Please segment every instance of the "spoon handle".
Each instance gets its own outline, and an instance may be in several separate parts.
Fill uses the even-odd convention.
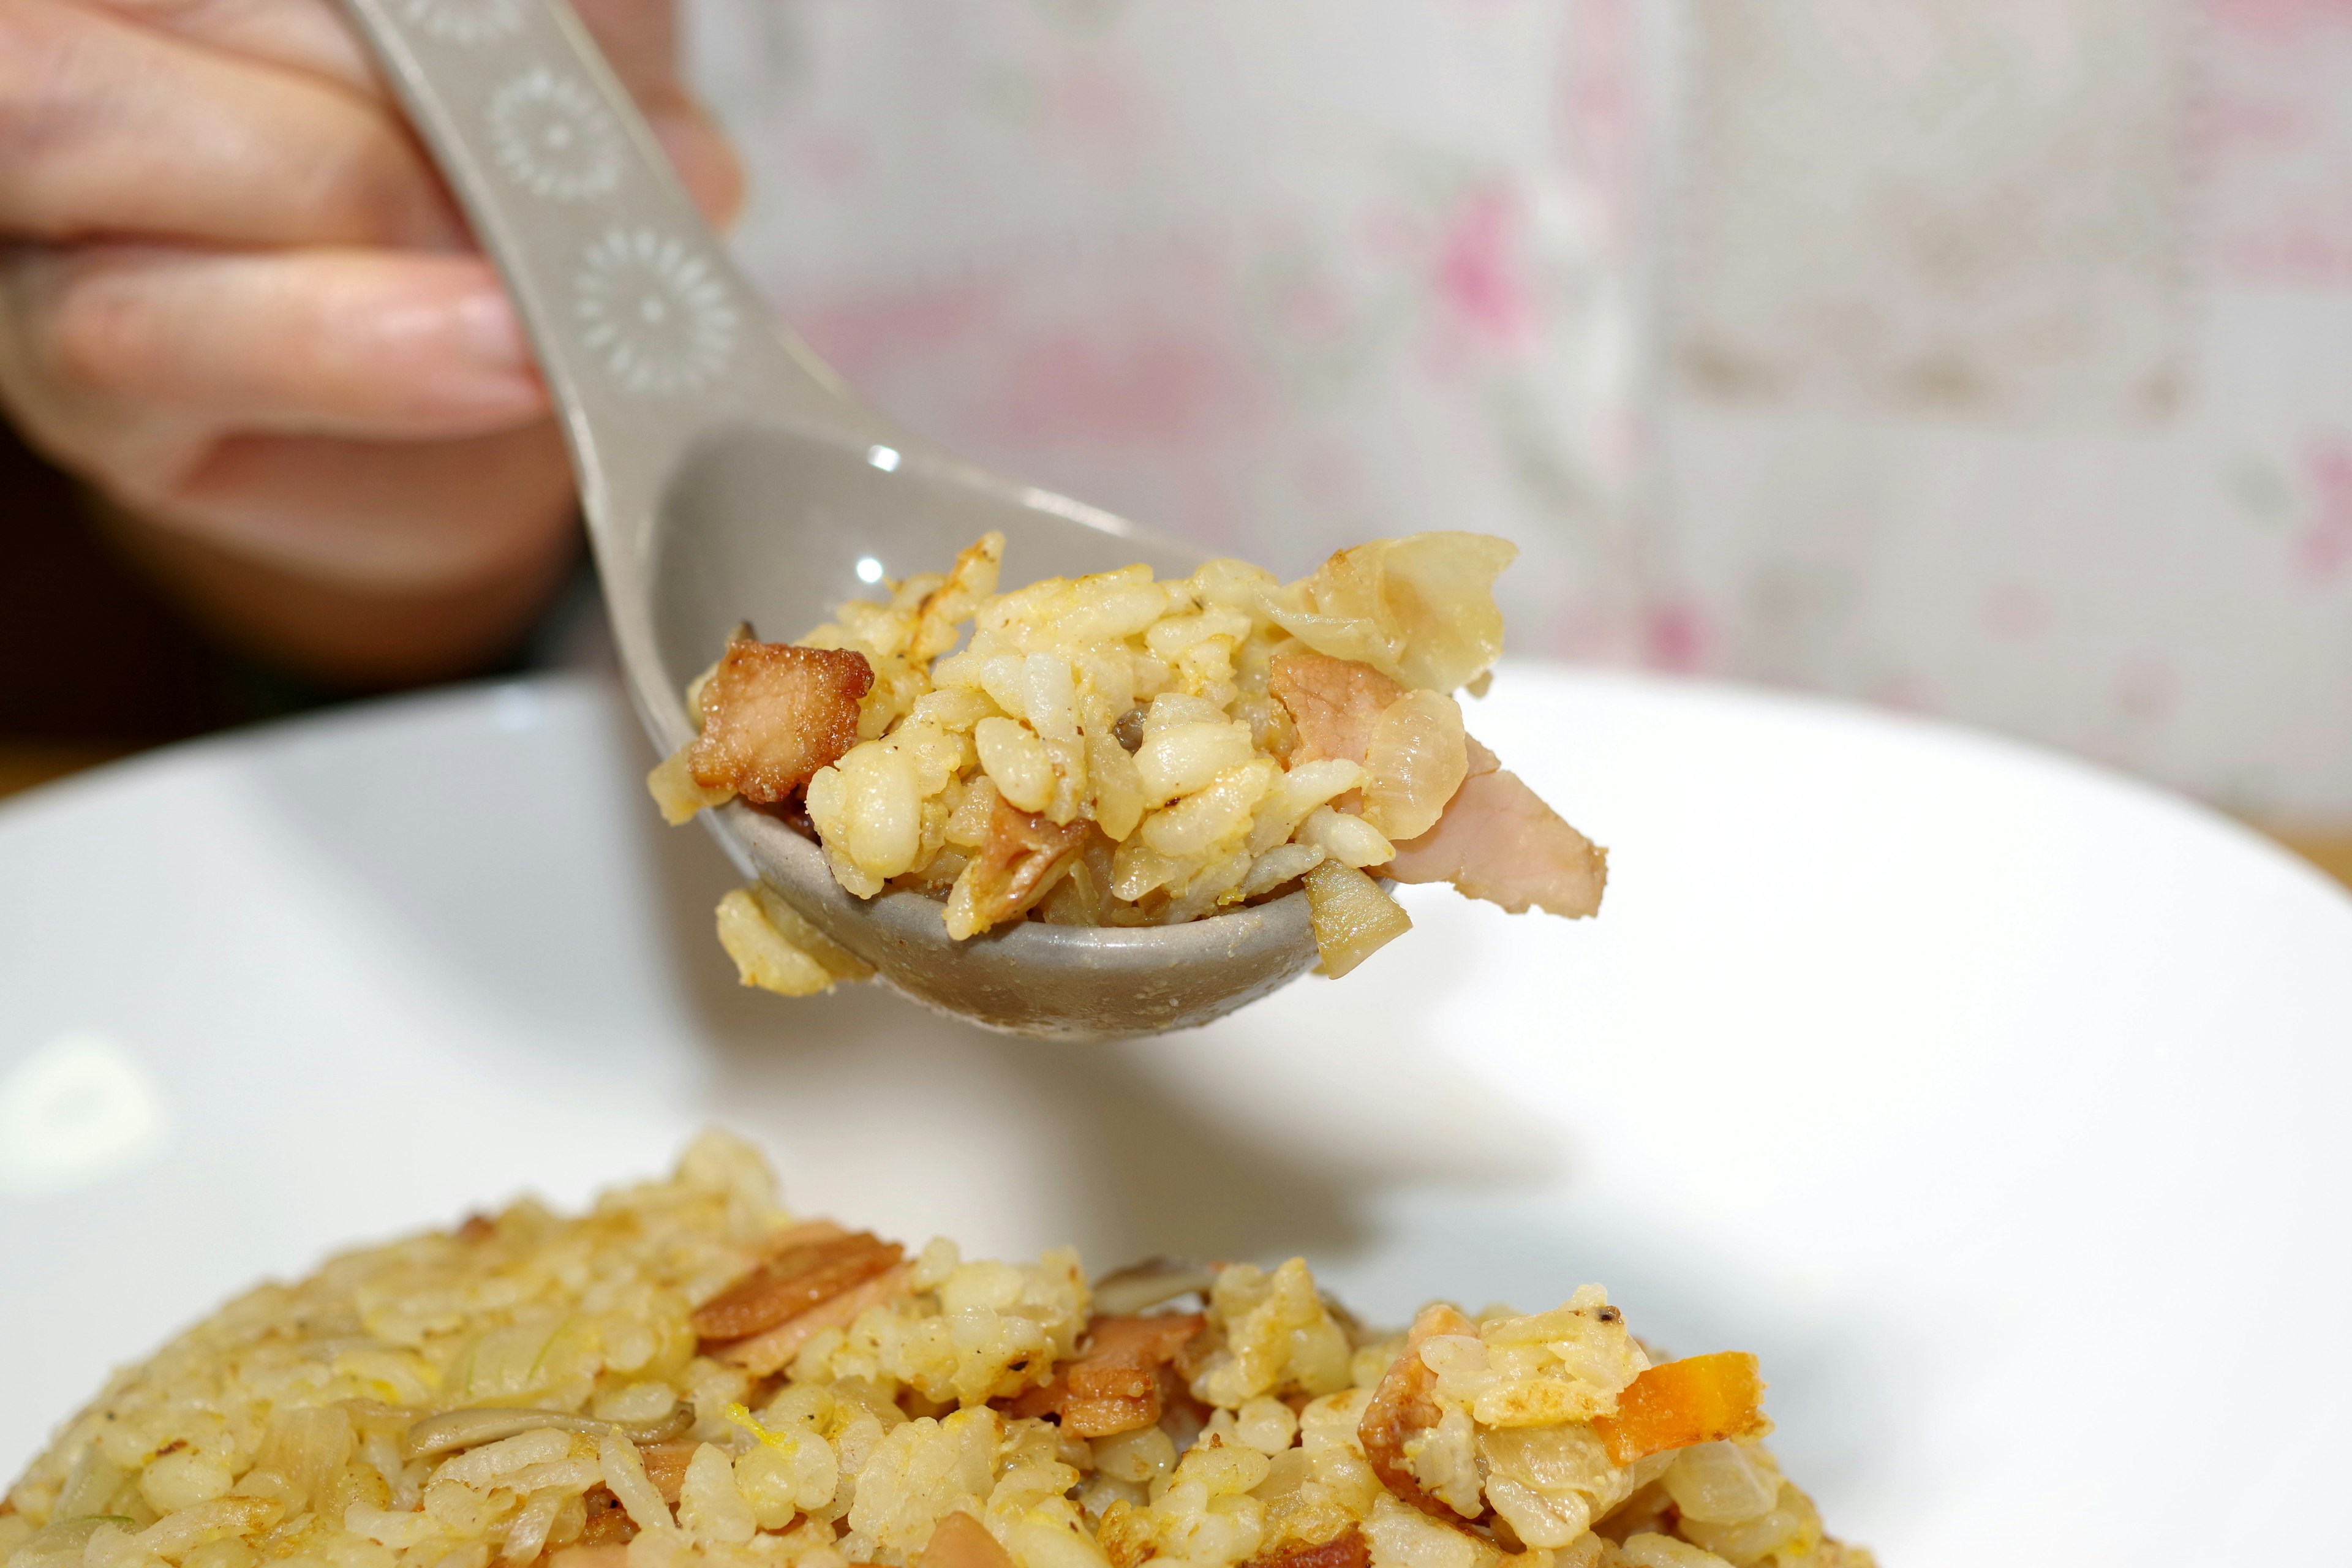
[[[848,395],[830,371],[783,330],[725,254],[594,42],[562,0],[341,0],[347,16],[368,43],[515,299],[563,422],[600,557],[637,553],[646,542],[607,539],[612,517],[638,515],[689,442],[733,413],[839,410]]]

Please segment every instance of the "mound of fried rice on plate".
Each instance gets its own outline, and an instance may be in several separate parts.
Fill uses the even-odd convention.
[[[0,1503],[0,1556],[10,1568],[1863,1568],[1871,1555],[1825,1538],[1813,1506],[1767,1452],[1754,1358],[1731,1352],[1662,1361],[1594,1286],[1538,1314],[1429,1306],[1404,1334],[1367,1328],[1319,1294],[1306,1266],[1142,1264],[1090,1283],[1068,1249],[1024,1264],[965,1258],[944,1238],[915,1249],[782,1211],[761,1155],[728,1135],[698,1139],[670,1179],[611,1192],[576,1218],[528,1200],[456,1227],[341,1256],[299,1284],[260,1286],[109,1382]]]
[[[961,941],[1013,920],[1135,927],[1191,921],[1305,888],[1326,973],[1342,974],[1411,924],[1368,872],[1402,882],[1444,882],[1511,910],[1587,916],[1600,907],[1606,858],[1466,732],[1455,690],[1483,691],[1503,637],[1491,584],[1517,552],[1507,540],[1437,531],[1355,547],[1289,585],[1239,560],[1213,560],[1184,579],[1158,580],[1145,565],[996,593],[1004,540],[992,533],[963,552],[951,570],[890,584],[887,603],[853,601],[797,643],[764,643],[745,626],[688,694],[698,735],[653,772],[650,789],[674,824],[729,799],[782,812],[819,840],[838,884],[862,899],[896,888],[941,898],[948,934]],[[866,972],[772,895],[752,887],[720,905],[719,933],[747,983],[800,995]]]

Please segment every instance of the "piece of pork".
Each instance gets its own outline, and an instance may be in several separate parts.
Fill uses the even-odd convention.
[[[904,1247],[863,1232],[851,1235],[817,1236],[783,1248],[693,1313],[689,1321],[699,1340],[730,1342],[760,1334],[891,1268],[902,1259]]]
[[[1360,1526],[1351,1524],[1327,1541],[1311,1543],[1291,1542],[1253,1559],[1244,1568],[1370,1568],[1371,1557],[1369,1540]]]
[[[640,1445],[639,1455],[648,1480],[667,1504],[675,1507],[679,1500],[688,1468],[699,1445],[691,1440]]]
[[[959,1510],[947,1514],[935,1525],[929,1541],[915,1562],[915,1568],[1014,1568],[1013,1558],[974,1515]]]
[[[731,789],[747,801],[773,805],[799,793],[816,772],[837,762],[856,742],[860,700],[874,684],[874,670],[862,653],[759,642],[747,637],[732,642],[700,691],[701,731],[688,750],[688,767],[696,784],[706,790]]]
[[[1376,869],[1400,883],[1449,882],[1465,895],[1496,903],[1511,913],[1523,913],[1535,905],[1554,915],[1573,918],[1596,914],[1606,883],[1606,852],[1564,821],[1514,773],[1496,768],[1477,772],[1481,752],[1491,765],[1493,755],[1472,742],[1473,772],[1453,797],[1434,828],[1416,838],[1398,843],[1394,858]]]
[[[1298,738],[1285,764],[1291,767],[1332,757],[1363,763],[1371,731],[1381,712],[1404,693],[1405,688],[1367,664],[1313,653],[1290,653],[1274,658],[1268,670],[1268,692],[1289,712]]]
[[[912,1293],[913,1265],[902,1262],[758,1334],[724,1344],[711,1352],[717,1360],[747,1369],[756,1377],[768,1377],[790,1365],[808,1341],[827,1328],[848,1328],[866,1310]]]
[[[1024,914],[1052,890],[1098,833],[1092,823],[1082,819],[1057,825],[1042,814],[1022,812],[998,795],[993,803],[985,841],[959,878],[950,898],[948,918],[950,934],[960,939]]]
[[[1396,858],[1374,870],[1401,883],[1449,882],[1464,894],[1521,914],[1533,906],[1571,919],[1598,912],[1606,879],[1606,854],[1558,816],[1517,775],[1501,769],[1492,751],[1467,737],[1468,773],[1434,826],[1416,838],[1398,842]],[[1300,736],[1288,766],[1334,756],[1362,763],[1375,723],[1405,689],[1368,665],[1316,654],[1288,654],[1273,660],[1267,689],[1290,712]],[[1360,797],[1352,792],[1333,804],[1349,810]]]
[[[1163,1411],[1162,1373],[1201,1332],[1206,1319],[1200,1313],[1094,1318],[1075,1358],[1064,1364],[1051,1382],[1018,1395],[1004,1407],[1014,1418],[1055,1415],[1064,1431],[1086,1437],[1106,1436],[1154,1426]]]
[[[1455,1518],[1449,1507],[1427,1490],[1411,1468],[1410,1444],[1414,1437],[1438,1425],[1443,1414],[1434,1398],[1438,1377],[1423,1362],[1421,1350],[1434,1336],[1476,1336],[1477,1325],[1449,1304],[1436,1303],[1423,1309],[1411,1328],[1400,1354],[1378,1384],[1360,1418],[1357,1435],[1370,1468],[1394,1497],[1442,1521]]]

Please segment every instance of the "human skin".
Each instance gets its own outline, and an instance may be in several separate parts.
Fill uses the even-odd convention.
[[[247,648],[331,679],[387,684],[464,670],[509,647],[577,557],[573,494],[565,457],[514,310],[359,43],[325,0],[0,0],[0,404],[30,442],[91,487],[107,530],[197,616]],[[739,204],[741,179],[730,149],[677,79],[670,0],[573,0],[703,211],[722,223]]]

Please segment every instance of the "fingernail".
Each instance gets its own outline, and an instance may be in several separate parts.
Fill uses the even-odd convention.
[[[511,303],[501,290],[485,289],[459,297],[451,311],[452,335],[463,353],[484,369],[511,374],[531,372],[535,363],[525,333]]]

